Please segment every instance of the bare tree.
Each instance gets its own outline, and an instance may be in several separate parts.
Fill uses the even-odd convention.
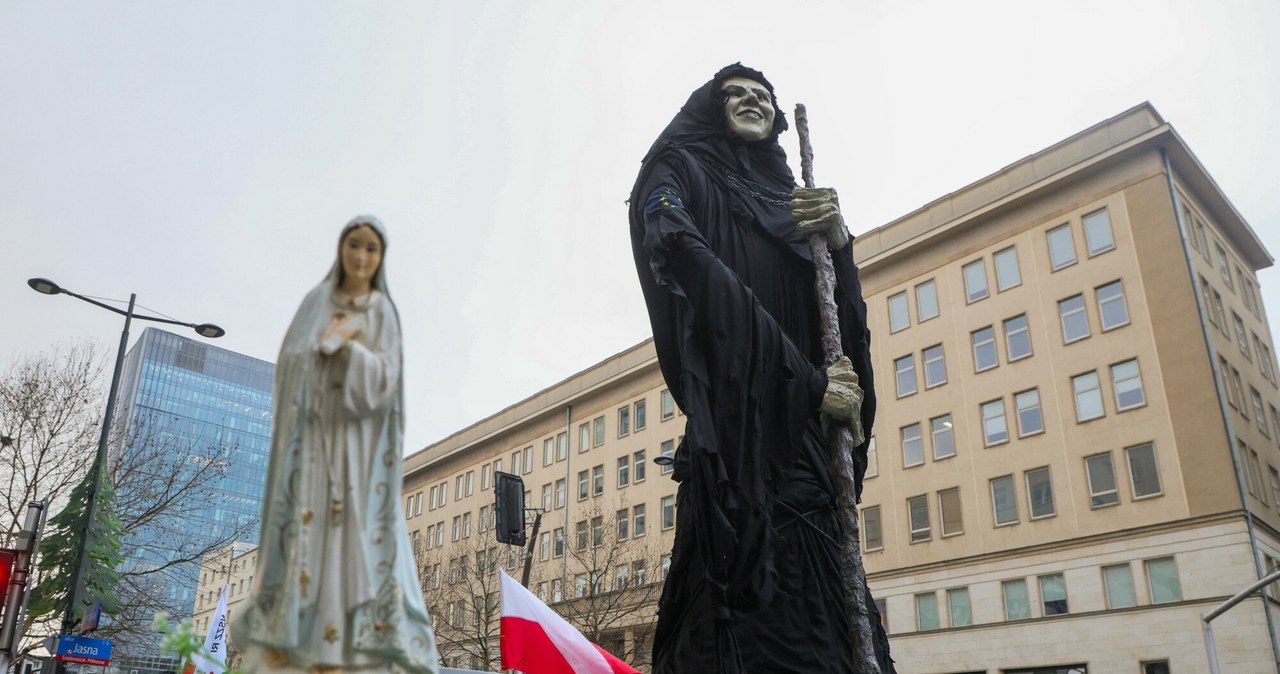
[[[105,401],[102,382],[103,366],[98,346],[86,343],[56,347],[50,352],[16,358],[0,378],[0,435],[5,439],[0,458],[0,530],[11,536],[21,528],[27,503],[49,497],[52,512],[60,510],[73,486],[80,481],[94,459],[94,448],[100,432]]]
[[[493,537],[484,531],[476,531],[458,544],[426,550],[415,540],[419,571],[424,597],[433,621],[437,644],[443,664],[487,671],[500,671],[499,639],[500,635],[500,581],[498,566],[516,558],[511,547],[495,543]]]
[[[643,532],[637,537],[635,511],[623,501],[616,512],[604,512],[599,503],[584,512],[572,528],[570,541],[565,541],[567,564],[563,565],[563,575],[555,574],[550,582],[560,579],[567,595],[564,599],[552,596],[552,608],[581,631],[586,638],[638,668],[649,665],[652,629],[656,618],[656,603],[661,593],[661,556],[652,542],[657,537]]]

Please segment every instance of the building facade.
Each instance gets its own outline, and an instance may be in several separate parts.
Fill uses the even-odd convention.
[[[861,509],[865,564],[901,670],[918,673],[1201,672],[1207,668],[1200,616],[1280,564],[1280,372],[1255,273],[1273,260],[1172,127],[1144,103],[862,236],[854,244],[868,307],[879,402],[875,442]],[[445,654],[456,665],[498,669],[480,650],[497,649],[491,568],[502,565],[519,578],[521,554],[493,541],[493,474],[501,470],[522,476],[529,506],[544,510],[532,549],[530,587],[586,632],[604,621],[599,642],[644,668],[651,639],[656,592],[671,548],[676,483],[653,460],[678,444],[684,423],[665,391],[651,342],[642,343],[405,459],[406,512]],[[1280,585],[1237,605],[1213,622],[1219,663],[1229,672],[1276,672]],[[607,622],[587,605],[592,599],[612,610],[629,603],[639,608]]]
[[[144,518],[127,532],[125,570],[135,572],[124,579],[128,591],[147,598],[143,611],[166,610],[174,619],[187,619],[197,607],[196,592],[200,558],[233,540],[256,542],[269,445],[274,365],[155,328],[146,328],[126,357],[121,379],[112,452],[118,475],[119,503],[140,503],[159,512]],[[148,651],[148,644],[130,644],[128,655]],[[155,669],[144,663],[140,668],[124,663],[121,668]]]

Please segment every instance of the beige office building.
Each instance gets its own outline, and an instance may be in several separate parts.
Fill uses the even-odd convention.
[[[1273,263],[1257,238],[1173,129],[1143,104],[860,237],[855,244],[870,316],[879,401],[875,447],[862,504],[865,561],[872,589],[882,605],[899,671],[915,674],[1065,672],[1156,674],[1208,671],[1200,616],[1274,568],[1280,558],[1280,399],[1273,343],[1254,272]],[[530,587],[617,653],[643,666],[651,646],[654,604],[671,544],[675,484],[653,459],[677,445],[684,422],[666,394],[651,343],[646,341],[405,459],[405,503],[445,655],[451,665],[496,668],[497,627],[477,618],[496,617],[496,565],[520,575],[515,550],[493,542],[494,472],[515,472],[523,478],[529,505],[545,509],[533,549]],[[1212,622],[1223,672],[1275,673],[1280,586],[1268,598],[1250,597]]]

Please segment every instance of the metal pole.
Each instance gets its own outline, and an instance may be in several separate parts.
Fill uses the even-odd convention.
[[[47,500],[29,502],[24,528],[18,533],[17,553],[7,593],[7,599],[4,609],[4,620],[0,630],[0,673],[7,672],[17,651],[23,635],[26,602],[29,595],[28,581],[31,567],[31,562],[42,531]]]
[[[1203,623],[1202,629],[1209,661],[1211,674],[1219,674],[1219,671],[1211,622],[1218,617],[1271,582],[1280,581],[1280,568],[1270,574],[1255,582],[1210,611],[1202,614],[1201,619]],[[1264,604],[1267,599],[1263,598]]]
[[[69,589],[67,606],[62,622],[62,634],[68,634],[73,630],[76,622],[75,612],[81,600],[81,582],[83,578],[92,527],[96,514],[96,500],[101,488],[101,484],[108,460],[108,445],[119,383],[126,351],[130,325],[136,301],[136,294],[131,293],[128,307],[118,349],[96,456],[91,469],[94,475],[87,505],[83,535]],[[66,664],[59,662],[57,669],[58,674],[65,674]]]
[[[530,579],[533,556],[542,517],[542,513],[540,509],[535,515],[532,531],[528,544],[528,548],[522,574],[521,584],[528,589]]]

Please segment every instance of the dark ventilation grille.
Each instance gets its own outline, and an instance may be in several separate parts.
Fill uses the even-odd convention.
[[[207,348],[204,345],[193,342],[184,341],[179,344],[177,355],[174,362],[176,366],[196,372],[203,373],[205,365]]]

